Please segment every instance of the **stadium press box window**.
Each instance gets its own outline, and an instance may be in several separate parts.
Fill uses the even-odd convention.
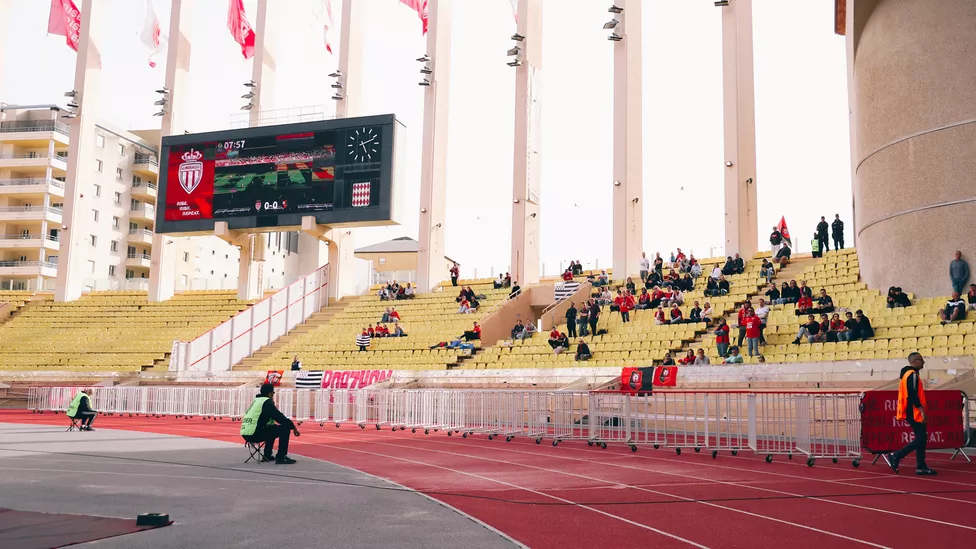
[[[157,233],[212,233],[216,221],[226,221],[232,230],[301,226],[302,217],[315,215],[318,225],[375,225],[392,224],[394,150],[396,123],[394,114],[164,137],[161,156],[163,167],[159,186],[164,206],[157,214]]]

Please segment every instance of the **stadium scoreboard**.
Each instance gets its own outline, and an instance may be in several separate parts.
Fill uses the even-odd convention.
[[[163,208],[157,208],[156,231],[162,233],[211,233],[217,221],[226,221],[230,229],[249,231],[272,230],[279,227],[299,227],[303,217],[314,215],[318,224],[336,226],[390,225],[395,223],[393,188],[397,120],[392,114],[163,137],[159,191]]]

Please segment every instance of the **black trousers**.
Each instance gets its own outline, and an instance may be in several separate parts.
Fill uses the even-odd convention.
[[[590,318],[589,321],[590,331],[593,336],[597,335],[597,330],[598,318]]]
[[[87,427],[91,426],[97,414],[96,412],[92,411],[83,411],[78,413],[73,419],[80,420],[81,426]]]
[[[927,439],[927,427],[925,423],[916,423],[912,417],[908,421],[912,428],[914,435],[914,439],[902,449],[895,453],[896,458],[900,460],[909,454],[914,451],[916,455],[916,469],[927,469],[925,458]],[[907,413],[912,414],[911,410]]]
[[[454,276],[451,277],[452,285],[456,287],[457,286],[458,278]]]
[[[578,337],[576,327],[576,319],[567,319],[567,330],[569,338],[574,338]]]
[[[844,237],[841,233],[841,235],[834,235],[833,237],[834,247],[835,251],[844,248]]]
[[[277,456],[282,457],[287,456],[291,429],[283,425],[267,426],[262,432],[249,436],[243,438],[249,442],[264,442],[264,457],[271,458],[273,454],[275,439],[279,440]]]

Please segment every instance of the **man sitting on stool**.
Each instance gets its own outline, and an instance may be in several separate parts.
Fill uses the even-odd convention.
[[[293,464],[297,461],[287,456],[290,433],[294,433],[296,437],[300,436],[299,431],[293,422],[279,411],[272,400],[275,390],[273,384],[266,383],[261,386],[260,392],[250,406],[242,419],[240,433],[245,441],[253,443],[265,442],[262,461],[274,461],[278,464]],[[272,457],[275,439],[279,439],[279,444],[277,457]]]
[[[69,405],[65,415],[74,420],[80,420],[80,425],[79,430],[84,431],[93,431],[91,425],[97,413],[92,409],[90,397],[92,393],[91,388],[86,388],[77,393]]]

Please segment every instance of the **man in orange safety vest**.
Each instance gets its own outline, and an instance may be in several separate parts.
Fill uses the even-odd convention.
[[[916,455],[916,475],[925,476],[933,476],[938,473],[928,467],[925,460],[925,454],[927,438],[927,431],[926,400],[923,386],[920,380],[919,371],[923,369],[925,361],[920,353],[914,352],[908,356],[909,366],[904,367],[901,371],[896,414],[895,419],[908,422],[913,430],[914,436],[913,440],[899,451],[887,455],[886,460],[895,473],[898,473],[899,462],[910,453],[914,451]]]

